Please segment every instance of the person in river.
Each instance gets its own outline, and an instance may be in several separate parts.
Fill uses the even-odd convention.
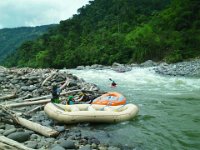
[[[60,103],[59,97],[61,92],[64,88],[69,82],[69,81],[68,77],[65,82],[62,86],[58,87],[59,86],[55,83],[52,84],[52,88],[51,93],[52,96],[51,101],[53,103]]]
[[[110,77],[109,80],[112,81],[111,86],[112,87],[116,87],[117,85],[115,81],[113,81]]]

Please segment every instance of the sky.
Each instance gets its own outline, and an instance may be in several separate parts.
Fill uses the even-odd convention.
[[[61,20],[65,20],[71,17],[72,17],[72,15],[77,13],[77,9],[80,8],[85,5],[88,4],[89,0],[0,0],[0,28],[9,28],[27,26],[37,26],[51,24],[58,24]]]

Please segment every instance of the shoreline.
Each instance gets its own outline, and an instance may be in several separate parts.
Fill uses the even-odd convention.
[[[165,76],[176,76],[193,77],[197,78],[200,77],[200,59],[196,59],[194,60],[186,61],[170,64],[168,64],[164,62],[158,63],[151,60],[149,60],[143,63],[139,64],[132,64],[126,65],[128,64],[113,63],[113,65],[111,66],[105,66],[97,64],[96,64],[89,66],[79,66],[73,69],[81,70],[88,69],[104,70],[102,69],[110,69],[117,72],[122,73],[127,72],[132,70],[132,68],[137,68],[135,67],[144,68],[153,67],[153,69],[155,72],[156,73]]]

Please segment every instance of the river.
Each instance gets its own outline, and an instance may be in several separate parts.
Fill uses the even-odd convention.
[[[161,150],[165,149],[168,150],[196,150],[200,148],[200,78],[174,77],[165,77],[157,74],[150,68],[133,68],[132,71],[123,73],[118,73],[111,70],[80,70],[70,69],[68,71],[79,77],[84,79],[87,82],[93,83],[99,86],[101,90],[108,91],[117,91],[123,94],[127,99],[127,103],[133,103],[139,106],[139,112],[137,117],[130,121],[114,124],[105,124],[94,126],[95,129],[99,131],[106,131],[110,137],[108,140],[110,144],[119,145],[121,144],[130,149],[139,150]],[[116,88],[111,88],[109,78],[113,79],[118,84]]]

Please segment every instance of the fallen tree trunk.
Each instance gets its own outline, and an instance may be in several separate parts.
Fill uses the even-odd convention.
[[[0,105],[0,120],[7,121],[9,120],[10,121],[13,123],[18,124],[29,129],[38,133],[47,137],[53,137],[58,135],[59,133],[59,132],[53,129],[46,127],[34,122],[28,120],[21,117],[19,117],[12,111],[7,107]]]
[[[34,149],[26,147],[27,146],[22,145],[22,144],[15,141],[11,139],[7,138],[4,136],[0,136],[0,150],[34,150]]]
[[[45,86],[43,85],[57,73],[55,72],[51,73],[42,83],[41,86]]]
[[[31,110],[23,114],[29,115],[29,114],[41,109],[45,106],[43,104],[42,106],[38,106]]]
[[[59,133],[59,132],[53,129],[46,127],[34,122],[28,120],[20,117],[16,117],[16,119],[14,119],[18,122],[17,123],[31,130],[41,134],[47,137],[53,137],[58,135]]]
[[[42,100],[30,102],[25,102],[19,103],[9,104],[5,106],[9,108],[20,107],[32,105],[44,104],[49,102],[52,100],[50,99],[44,99],[46,100]]]
[[[25,101],[35,101],[43,99],[47,99],[51,98],[51,95],[47,95],[39,97],[38,97],[26,99],[23,100]]]

